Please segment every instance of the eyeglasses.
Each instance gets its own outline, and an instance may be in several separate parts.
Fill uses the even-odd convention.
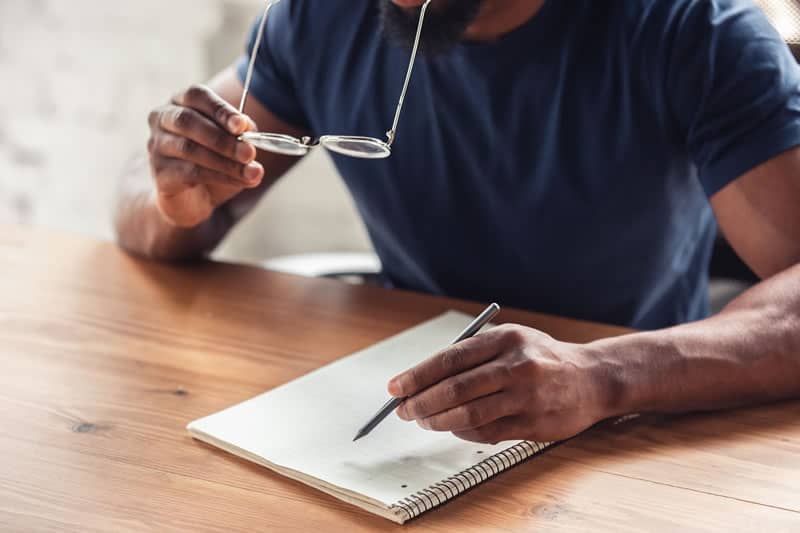
[[[284,134],[261,132],[246,132],[238,139],[247,142],[259,149],[289,156],[304,156],[314,146],[320,144],[329,150],[347,156],[366,159],[382,159],[391,156],[391,147],[394,142],[401,113],[411,77],[418,49],[426,11],[432,0],[427,0],[422,6],[416,35],[407,72],[391,129],[386,133],[387,142],[374,137],[333,135],[325,135],[316,140],[309,137],[298,138]],[[282,0],[268,0],[259,27],[246,76],[239,112],[243,112],[250,87],[257,54],[262,41],[269,10]]]

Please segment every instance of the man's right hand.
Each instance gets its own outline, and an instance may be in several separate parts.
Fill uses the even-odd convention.
[[[173,225],[185,228],[194,227],[209,219],[216,208],[246,189],[258,187],[264,178],[264,168],[256,160],[256,150],[252,145],[236,140],[243,132],[257,129],[255,123],[248,117],[240,113],[214,92],[203,86],[194,86],[172,98],[172,102],[151,112],[149,118],[151,136],[148,145],[151,169],[156,185],[156,203],[161,213]]]

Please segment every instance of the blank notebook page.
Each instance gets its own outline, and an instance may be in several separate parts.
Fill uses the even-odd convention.
[[[369,435],[356,442],[351,441],[357,431],[388,399],[386,386],[390,378],[426,359],[450,343],[473,318],[457,312],[448,312],[434,319],[250,400],[190,424],[189,430],[237,448],[252,456],[361,496],[388,506],[460,472],[520,441],[501,443],[494,446],[464,442],[449,434],[426,431],[392,414]]]

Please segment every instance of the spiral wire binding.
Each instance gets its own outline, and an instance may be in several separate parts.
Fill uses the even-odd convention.
[[[523,462],[543,452],[554,443],[538,443],[530,441],[524,441],[486,458],[478,463],[456,474],[404,498],[390,507],[392,510],[402,515],[405,521],[412,519],[448,501],[506,470]]]

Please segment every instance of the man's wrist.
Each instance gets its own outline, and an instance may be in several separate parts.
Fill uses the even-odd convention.
[[[588,356],[594,361],[597,381],[602,392],[600,396],[606,418],[650,411],[654,409],[660,385],[654,380],[667,371],[666,362],[674,357],[674,350],[670,350],[670,343],[665,332],[632,334],[595,341],[584,346]]]
[[[209,218],[195,226],[188,228],[177,225],[164,214],[158,204],[157,192],[149,191],[143,200],[146,204],[146,210],[150,212],[150,216],[144,218],[152,221],[148,226],[145,250],[145,255],[153,259],[176,261],[198,259],[210,253],[231,227],[230,215],[222,209],[216,209]]]

